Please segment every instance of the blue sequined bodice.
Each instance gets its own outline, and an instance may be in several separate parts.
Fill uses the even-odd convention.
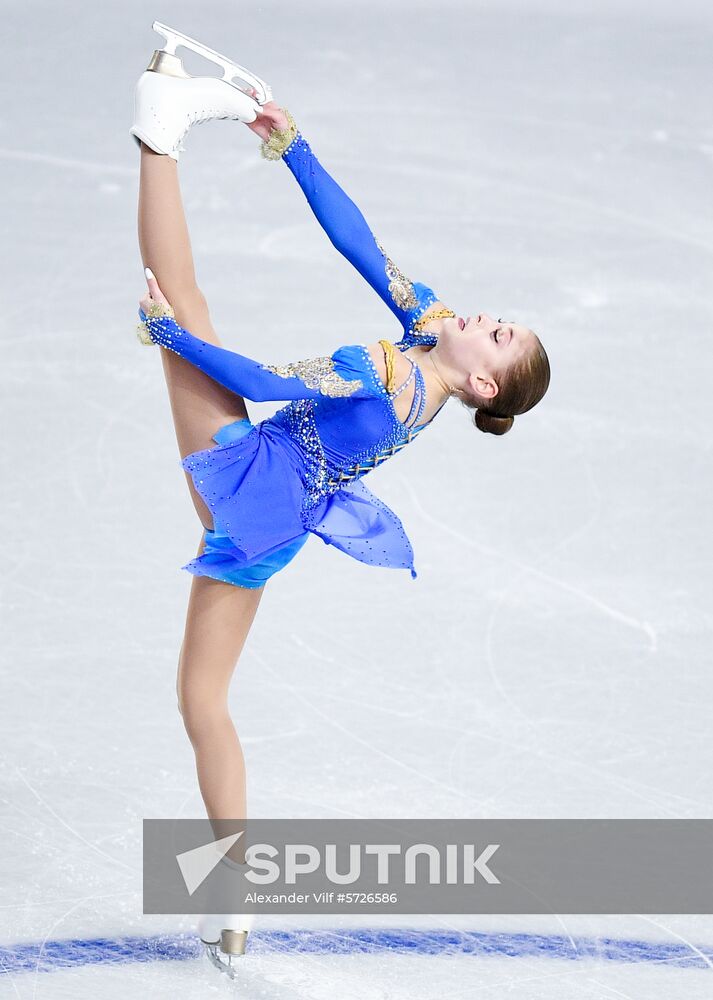
[[[367,389],[373,394],[370,402],[354,399],[350,405],[350,420],[344,420],[343,401],[324,399],[296,399],[277,411],[269,420],[284,429],[291,439],[298,443],[306,458],[305,477],[305,494],[302,510],[305,517],[328,496],[346,484],[362,478],[412,441],[435,417],[419,425],[426,401],[425,382],[419,364],[412,360],[412,370],[401,386],[392,393],[388,393],[380,378],[366,345],[353,345],[361,364]],[[407,388],[413,378],[415,385],[409,413],[405,421],[399,420],[394,407],[394,398]],[[375,396],[383,404],[377,407],[372,405]]]

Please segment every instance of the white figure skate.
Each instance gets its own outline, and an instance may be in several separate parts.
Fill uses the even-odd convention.
[[[253,923],[253,914],[206,914],[199,919],[199,933],[209,959],[213,965],[232,979],[236,978],[233,957],[244,955],[248,936]]]
[[[180,152],[186,150],[181,142],[192,125],[217,118],[229,118],[247,123],[254,121],[262,105],[272,100],[271,88],[267,83],[243,67],[188,36],[155,20],[152,27],[166,39],[164,47],[154,51],[148,66],[135,85],[134,123],[130,131],[138,146],[142,141],[157,153],[168,155],[178,161]],[[192,50],[223,69],[223,78],[193,76],[186,72],[176,50],[180,45]],[[234,82],[237,76],[242,83]]]

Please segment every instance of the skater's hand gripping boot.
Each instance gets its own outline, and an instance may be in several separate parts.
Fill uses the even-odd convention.
[[[151,317],[162,316],[175,317],[174,310],[161,290],[155,277],[149,267],[144,267],[149,291],[140,301],[140,315],[146,317],[137,326],[136,330],[139,340],[146,345],[154,345],[156,341],[150,331],[150,325],[145,321]]]

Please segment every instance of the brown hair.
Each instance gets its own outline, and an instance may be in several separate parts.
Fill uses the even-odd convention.
[[[473,395],[459,397],[466,407],[475,411],[473,421],[476,427],[483,432],[501,435],[510,430],[514,422],[514,416],[526,412],[537,404],[546,393],[550,380],[550,366],[546,352],[538,337],[535,334],[535,343],[532,349],[522,358],[498,376],[498,391],[493,406],[483,407]]]

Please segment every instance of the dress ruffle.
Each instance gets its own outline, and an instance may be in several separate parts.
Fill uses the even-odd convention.
[[[304,515],[302,511],[304,458],[298,446],[280,425],[265,419],[234,441],[222,430],[215,436],[218,446],[186,455],[181,464],[191,476],[196,489],[212,513],[216,528],[231,540],[233,565],[249,567],[303,537],[306,530],[359,561],[370,565],[410,570],[412,578],[416,578],[412,546],[398,516],[359,480],[348,482]]]
[[[324,541],[360,561],[371,565],[409,569],[414,579],[417,575],[414,565],[414,556],[411,543],[398,516],[364,484],[362,479],[358,479],[346,484],[325,500],[312,514],[305,524],[306,528]]]
[[[297,447],[280,427],[263,421],[237,440],[185,456],[181,464],[190,475],[197,491],[213,514],[214,522],[235,546],[235,561],[245,565],[265,557],[305,533],[300,514],[302,487],[299,472],[300,459]]]

